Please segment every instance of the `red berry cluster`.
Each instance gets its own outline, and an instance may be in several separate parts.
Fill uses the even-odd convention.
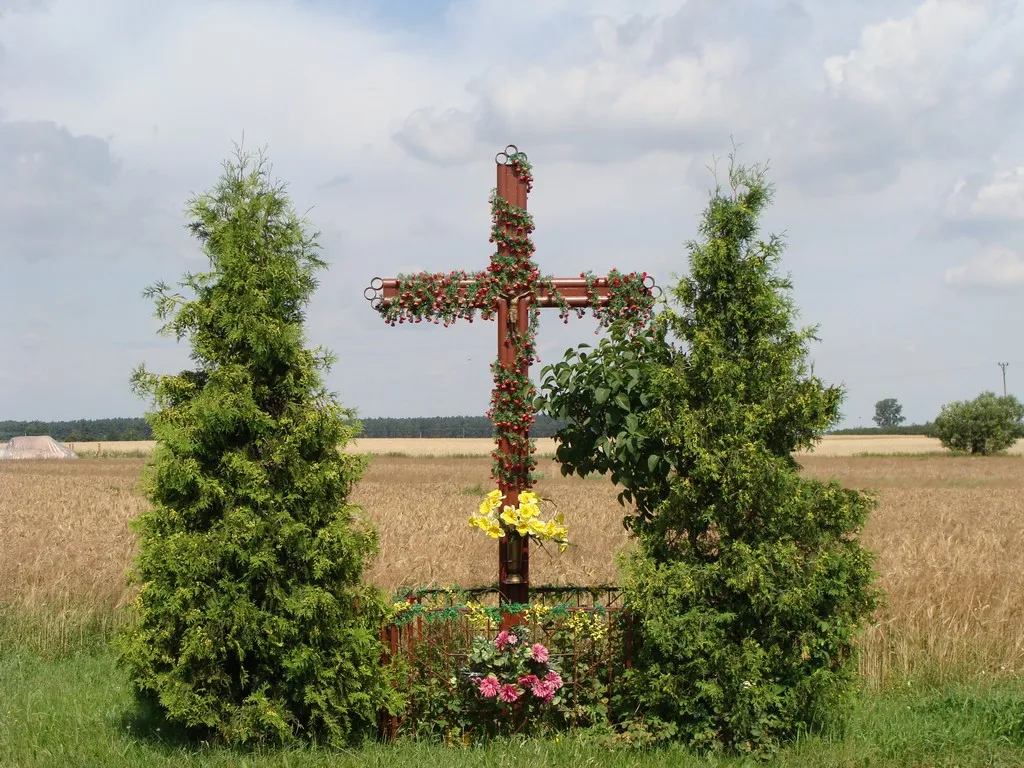
[[[649,321],[652,314],[655,300],[651,290],[646,284],[649,274],[632,272],[625,274],[613,268],[605,278],[598,280],[588,273],[581,273],[580,277],[587,279],[587,292],[594,315],[604,328],[616,321],[628,321],[630,334],[637,332]],[[599,282],[608,289],[606,297],[602,298],[597,288]]]

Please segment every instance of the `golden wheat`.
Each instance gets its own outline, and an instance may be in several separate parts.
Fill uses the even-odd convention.
[[[346,452],[357,452],[375,455],[396,455],[421,457],[489,456],[495,443],[489,438],[363,438],[352,442],[346,448]],[[838,457],[865,454],[947,454],[938,439],[923,436],[831,435],[824,437],[811,453],[816,456]],[[96,457],[151,454],[155,445],[154,441],[126,441],[122,442],[81,442],[69,444],[81,457]],[[556,444],[552,438],[537,438],[537,453],[542,456],[554,456]],[[1024,439],[1009,449],[1010,455],[1024,455]]]
[[[1017,587],[1024,564],[1024,496],[1024,465],[1019,458],[892,457],[836,458],[813,455],[800,457],[807,476],[837,478],[850,487],[874,489],[881,501],[864,534],[864,543],[875,552],[888,603],[864,638],[863,671],[876,682],[920,674],[954,675],[1024,671],[1024,592]],[[103,615],[130,598],[123,578],[135,545],[127,523],[146,507],[136,490],[143,459],[89,459],[71,462],[43,461],[0,462],[0,537],[0,604],[38,610],[87,608]],[[468,528],[467,519],[489,487],[487,458],[464,459],[399,458],[385,455],[374,458],[354,497],[380,532],[381,550],[367,575],[386,590],[407,585],[492,583],[497,566],[495,543]],[[565,512],[574,546],[561,556],[535,549],[531,561],[533,583],[605,584],[616,581],[615,552],[629,546],[614,488],[604,479],[562,478],[554,461],[541,460],[539,490]]]

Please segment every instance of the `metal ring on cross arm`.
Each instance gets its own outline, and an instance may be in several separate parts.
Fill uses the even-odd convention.
[[[651,275],[646,275],[643,280],[644,287],[651,291],[655,286],[655,278]]]
[[[374,277],[370,283],[370,287],[379,292],[383,287],[384,282],[382,278],[378,277]]]
[[[372,287],[368,287],[364,289],[363,295],[365,300],[371,301],[378,296],[378,291]]]

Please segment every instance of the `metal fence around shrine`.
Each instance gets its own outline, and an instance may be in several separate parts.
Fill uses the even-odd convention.
[[[470,605],[499,608],[497,587],[453,590],[434,589],[414,591],[405,598],[412,607],[407,617],[383,628],[381,635],[385,648],[384,662],[394,667],[397,684],[408,702],[401,716],[384,716],[381,720],[382,737],[392,740],[400,736],[448,738],[452,734],[441,732],[461,719],[488,711],[484,703],[469,694],[463,672],[474,637],[496,638],[501,623],[472,621]],[[531,586],[529,606],[512,606],[513,610],[531,609],[521,622],[529,628],[531,642],[543,643],[559,663],[566,681],[561,703],[551,714],[558,727],[589,725],[605,713],[623,671],[632,665],[634,639],[631,615],[624,607],[621,589],[614,586],[586,587]]]

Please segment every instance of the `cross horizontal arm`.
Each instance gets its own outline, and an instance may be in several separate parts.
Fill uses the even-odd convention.
[[[449,273],[421,273],[395,278],[374,278],[364,295],[378,311],[398,302],[407,310],[428,309],[441,312],[446,306],[468,310],[479,309],[489,315],[498,296],[494,290],[496,286],[487,270],[467,275],[461,272]],[[617,290],[629,283],[639,283],[650,292],[657,290],[653,279],[645,273],[593,278],[557,278],[537,283],[535,305],[541,307],[606,307]]]

